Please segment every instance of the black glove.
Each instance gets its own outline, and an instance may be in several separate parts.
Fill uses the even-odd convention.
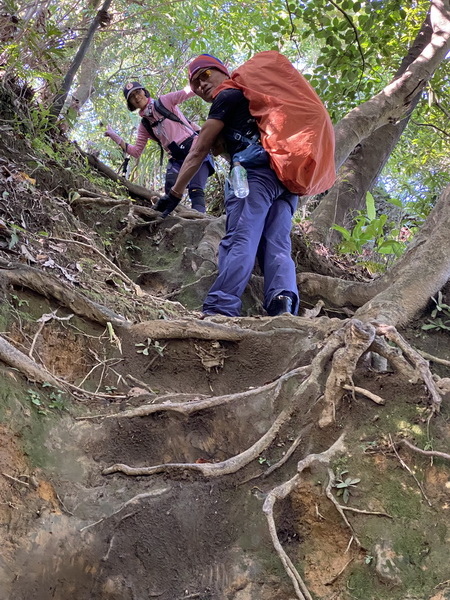
[[[161,197],[158,201],[154,207],[154,210],[162,212],[162,217],[165,218],[174,210],[181,200],[182,199],[177,197],[169,191],[169,193]]]

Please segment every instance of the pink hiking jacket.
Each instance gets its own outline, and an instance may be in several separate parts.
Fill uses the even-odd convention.
[[[163,147],[169,154],[168,145],[172,142],[179,144],[188,138],[193,134],[193,130],[199,131],[200,127],[194,123],[190,124],[177,105],[181,103],[195,95],[192,91],[181,90],[160,96],[160,99],[165,107],[172,112],[186,124],[185,126],[166,118],[153,129],[154,132],[160,141]],[[137,130],[137,135],[135,144],[128,144],[127,149],[128,154],[136,158],[140,157],[149,139],[152,139],[144,126],[140,123]],[[141,117],[148,117],[150,122],[157,121],[163,117],[153,109],[153,99],[149,98],[147,107],[139,112]],[[114,138],[111,134],[110,138],[118,144],[123,140],[119,135],[114,134]]]

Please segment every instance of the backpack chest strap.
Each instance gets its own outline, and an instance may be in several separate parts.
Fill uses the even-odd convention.
[[[260,138],[259,134],[256,134],[250,138],[243,135],[236,130],[233,130],[229,132],[224,134],[224,137],[235,140],[236,141],[246,143],[247,145],[254,144],[260,144]]]

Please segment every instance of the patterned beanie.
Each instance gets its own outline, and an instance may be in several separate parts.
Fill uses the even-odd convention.
[[[202,54],[193,60],[190,64],[188,68],[189,81],[191,82],[193,77],[195,73],[202,69],[214,68],[220,71],[229,77],[230,73],[224,64],[217,58],[211,55],[207,54]]]

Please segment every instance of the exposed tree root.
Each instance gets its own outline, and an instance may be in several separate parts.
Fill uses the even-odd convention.
[[[329,276],[312,273],[302,273],[297,276],[297,280],[302,292],[310,297],[319,297],[324,298],[333,305],[338,307],[349,306],[354,306],[358,307],[362,306],[376,295],[381,289],[379,279],[372,282],[366,282],[350,281]]]
[[[177,289],[176,289],[171,292],[164,295],[164,299],[170,299],[181,294],[187,290],[191,288],[196,288],[194,287],[201,285],[205,281],[209,280],[212,276],[212,273],[203,275],[193,282],[182,285]]]
[[[6,340],[0,336],[0,360],[10,366],[19,370],[27,379],[41,383],[49,383],[57,388],[61,386],[61,382],[55,378],[28,356],[16,348]]]
[[[88,196],[86,190],[79,190],[87,195],[73,199],[71,205],[94,205],[114,207],[130,207],[128,215],[128,225],[121,233],[122,237],[127,234],[130,234],[136,227],[148,225],[149,222],[155,222],[160,224],[164,222],[159,211],[156,211],[152,208],[132,203],[129,199],[121,198],[113,198],[105,196]],[[176,209],[173,216],[188,220],[199,219],[205,219],[209,216],[184,206],[180,204]],[[151,192],[147,199],[158,200],[159,194]],[[147,223],[138,223],[135,218],[139,216],[144,216]]]
[[[218,477],[236,472],[254,460],[272,443],[282,426],[287,421],[295,408],[291,406],[290,410],[285,410],[281,413],[267,432],[258,441],[245,451],[231,458],[219,463],[173,463],[163,464],[151,467],[132,467],[122,464],[116,464],[104,470],[102,474],[107,475],[116,472],[121,472],[127,475],[134,476],[151,475],[162,472],[186,471],[185,470],[197,471],[206,477]]]
[[[7,473],[2,472],[2,475],[6,478],[19,484],[25,487],[29,488],[30,486],[30,484],[29,483],[17,478],[7,474]]]
[[[336,410],[346,390],[359,391],[374,401],[380,404],[384,403],[383,399],[363,389],[356,390],[352,378],[359,360],[366,351],[372,350],[389,360],[397,370],[407,376],[413,384],[422,378],[430,394],[433,414],[439,412],[442,399],[441,398],[439,386],[434,380],[427,361],[403,338],[393,326],[376,323],[364,323],[354,318],[333,335],[341,336],[343,347],[334,353],[331,371],[327,379],[324,396],[324,407],[319,422],[319,427],[325,427],[335,422],[335,416]],[[396,344],[402,353],[396,349],[389,347],[383,339],[374,334],[385,337]]]
[[[341,335],[344,346],[334,353],[331,372],[327,380],[324,396],[324,407],[319,422],[319,427],[325,427],[335,422],[336,409],[345,393],[344,385],[351,385],[353,388],[353,375],[358,361],[371,345],[375,337],[375,329],[372,325],[363,323],[356,319],[352,319],[339,331],[335,335]]]
[[[241,341],[245,338],[256,334],[256,332],[233,325],[224,325],[196,319],[189,319],[165,320],[157,319],[159,320],[147,321],[127,327],[129,332],[137,337],[157,339],[189,339],[191,338],[213,340],[230,341]]]
[[[152,202],[158,199],[161,195],[157,192],[151,191],[143,187],[129,181],[125,178],[120,176],[112,169],[105,164],[92,154],[86,153],[77,146],[79,151],[82,156],[87,158],[91,166],[92,166],[110,179],[124,186],[130,192],[133,197],[137,197]]]
[[[116,510],[112,513],[102,518],[95,522],[85,526],[80,529],[80,533],[101,523],[106,520],[114,516],[120,512],[128,506],[138,504],[139,502],[148,498],[153,498],[158,497],[171,490],[167,487],[165,488],[159,489],[139,494],[133,497],[124,503]]]
[[[450,454],[438,451],[430,450],[424,450],[419,448],[411,443],[407,439],[403,439],[397,442],[424,456],[432,458],[434,457],[441,458],[446,460],[450,460]]]
[[[351,391],[353,394],[357,392],[365,396],[371,400],[375,403],[379,405],[385,405],[385,400],[379,396],[365,389],[360,387],[347,385],[346,384],[341,387],[346,390]]]
[[[326,586],[329,586],[336,582],[337,580],[340,576],[353,561],[355,559],[351,558],[341,569],[334,577],[325,583]],[[334,595],[332,600],[337,598]]]
[[[56,299],[64,306],[76,314],[105,326],[109,321],[114,325],[120,324],[123,326],[128,322],[124,317],[95,302],[88,299],[82,294],[69,287],[52,275],[46,273],[41,270],[18,263],[6,263],[2,261],[0,264],[0,278],[12,285],[25,287],[34,291],[49,299]]]
[[[53,387],[62,389],[66,391],[71,390],[73,394],[77,392],[80,394],[95,397],[123,399],[127,397],[123,395],[113,395],[105,393],[93,392],[85,390],[58,377],[53,375],[33,360],[30,356],[25,354],[19,350],[4,338],[0,336],[0,361],[16,369],[28,379],[35,382],[42,383],[50,383]]]
[[[335,477],[334,473],[332,469],[328,468],[328,474],[329,480],[325,491],[326,495],[333,504],[351,533],[352,538],[361,549],[362,545],[357,536],[351,524],[348,520],[345,514],[344,507],[340,505],[334,496],[331,490],[335,483]]]
[[[442,400],[439,391],[430,371],[428,362],[402,337],[393,326],[379,324],[381,325],[377,325],[377,333],[383,335],[396,344],[402,351],[405,356],[420,374],[430,394],[433,412],[439,412]]]
[[[359,514],[361,514],[385,517],[391,519],[395,518],[393,516],[383,512],[375,511],[370,511],[362,509],[358,509],[353,507],[345,506],[341,505],[341,507],[344,511],[353,512]]]
[[[320,395],[320,386],[319,379],[325,366],[331,357],[342,343],[340,335],[332,334],[322,349],[317,353],[310,366],[311,370],[308,376],[297,388],[288,402],[288,407],[283,410],[269,430],[254,444],[245,451],[223,462],[214,464],[206,463],[173,463],[157,465],[152,467],[132,467],[118,463],[102,471],[105,475],[118,472],[133,476],[150,475],[161,472],[192,470],[197,471],[208,477],[214,477],[236,472],[254,460],[272,443],[281,427],[291,416],[297,408],[298,402],[301,398],[307,404],[312,405]],[[275,384],[280,385],[280,379]]]
[[[263,511],[267,518],[269,530],[274,547],[285,569],[293,584],[297,597],[301,600],[313,600],[305,584],[299,574],[296,568],[285,551],[278,537],[274,516],[274,508],[276,501],[286,498],[297,486],[301,482],[300,474],[306,469],[317,463],[328,465],[331,459],[336,453],[344,451],[344,434],[342,434],[336,442],[327,450],[321,453],[308,455],[297,464],[297,474],[286,482],[275,488],[270,491],[265,500],[263,507]]]
[[[81,205],[90,204],[88,205],[96,204],[102,206],[111,206],[109,207],[118,206],[126,206],[130,203],[128,199],[120,198],[114,198],[103,196],[89,197],[91,196],[81,196],[70,201],[72,206],[77,205]],[[79,192],[85,193],[85,190],[79,190]]]
[[[324,301],[321,298],[312,309],[305,309],[303,312],[303,317],[306,318],[312,319],[316,317],[320,314],[320,312],[325,305]]]
[[[399,349],[388,345],[382,337],[377,336],[372,344],[371,350],[375,352],[387,360],[396,371],[403,374],[410,383],[416,383],[419,379],[417,371],[406,361]]]
[[[391,446],[394,452],[402,467],[408,471],[413,478],[417,485],[423,497],[427,502],[430,507],[432,507],[432,504],[426,494],[422,485],[414,473],[401,457],[398,453],[394,443],[391,436],[389,436],[390,440]]]
[[[419,354],[424,358],[432,362],[433,362],[447,366],[450,366],[450,361],[435,356],[423,351],[419,350]]]
[[[286,463],[295,451],[299,445],[303,438],[303,431],[293,442],[281,459],[269,467],[263,474],[263,478],[267,477],[276,470]]]
[[[259,395],[270,393],[272,398],[277,398],[282,391],[284,384],[294,377],[307,374],[310,368],[309,366],[304,366],[293,370],[283,375],[275,381],[265,385],[243,392],[221,396],[205,397],[194,396],[194,400],[192,394],[168,394],[160,397],[158,404],[147,404],[125,411],[109,415],[105,418],[123,418],[142,417],[161,412],[176,412],[181,414],[188,415],[207,409],[239,401],[240,402]],[[172,400],[182,400],[177,402]]]

